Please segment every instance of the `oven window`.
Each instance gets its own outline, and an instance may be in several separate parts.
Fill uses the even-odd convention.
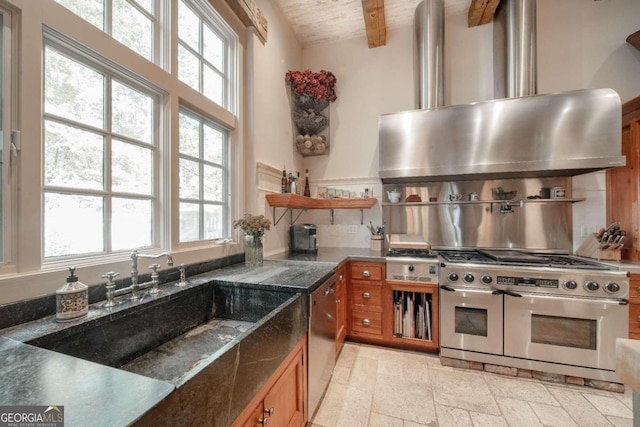
[[[483,309],[464,307],[455,307],[455,332],[463,334],[487,337],[488,325],[487,318],[488,320],[487,309]]]
[[[537,315],[533,314],[531,320],[531,342],[536,343],[592,350],[597,350],[597,321],[589,319],[582,319],[554,316]]]

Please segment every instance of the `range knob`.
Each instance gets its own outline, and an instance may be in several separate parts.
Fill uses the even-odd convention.
[[[489,284],[492,283],[492,277],[488,275],[484,275],[481,277],[481,281],[485,284]]]
[[[472,283],[475,279],[475,277],[470,273],[466,273],[463,278],[465,282],[470,283]]]
[[[600,286],[599,285],[597,282],[593,281],[589,281],[585,283],[584,287],[587,291],[594,292],[598,290]]]
[[[577,284],[574,280],[568,280],[563,283],[563,286],[567,289],[571,290],[575,290],[576,289],[578,285]]]
[[[618,284],[614,282],[609,282],[604,286],[604,290],[609,293],[615,293],[619,291],[621,289],[619,284]]]
[[[448,276],[449,281],[454,282],[458,281],[459,277],[457,273],[453,272],[450,272]]]
[[[414,266],[410,264],[408,268],[409,271],[412,272],[416,269],[415,268]]]

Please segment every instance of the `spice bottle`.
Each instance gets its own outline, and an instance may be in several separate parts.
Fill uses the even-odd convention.
[[[287,166],[283,167],[281,182],[281,193],[287,193],[287,186],[288,184],[286,172],[286,167]]]
[[[308,172],[309,172],[307,168],[305,171],[305,182],[304,191],[303,195],[306,197],[311,197],[309,181]]]
[[[88,287],[84,284],[78,281],[78,277],[74,274],[76,267],[70,267],[69,270],[70,273],[66,280],[66,284],[56,291],[56,321],[63,322],[75,320],[86,316],[88,312]]]

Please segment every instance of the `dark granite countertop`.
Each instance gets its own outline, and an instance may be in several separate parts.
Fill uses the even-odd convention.
[[[175,389],[172,384],[61,354],[0,337],[0,376],[1,380],[0,393],[0,405],[55,405],[64,406],[65,426],[107,426],[129,425],[171,393]]]
[[[321,262],[332,263],[336,265],[348,260],[374,261],[381,262],[385,261],[385,251],[375,251],[368,248],[332,247],[319,247],[317,253],[306,253],[284,252],[269,257],[269,259],[278,260],[300,261]]]

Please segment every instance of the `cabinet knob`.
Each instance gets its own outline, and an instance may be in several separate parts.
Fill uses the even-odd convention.
[[[340,304],[341,302],[341,300],[337,299],[336,302],[336,304]]]
[[[271,408],[265,409],[265,411],[269,416],[273,416],[273,415],[275,411],[275,410],[272,406]]]
[[[263,425],[267,425],[268,423],[269,418],[267,417],[263,418],[260,418],[258,419],[258,423]]]
[[[365,326],[369,326],[371,325],[371,321],[370,320],[365,318],[365,319],[362,320],[362,324]]]
[[[637,317],[638,322],[640,322],[640,316]]]
[[[369,271],[365,270],[362,272],[362,276],[365,277],[370,277],[371,275]]]
[[[343,279],[343,275],[341,275],[343,274],[339,275],[339,280],[342,281]]]
[[[366,299],[370,299],[371,297],[370,293],[368,292],[363,292],[362,295],[363,298]]]
[[[637,291],[640,292],[640,285],[638,288],[637,286]]]

